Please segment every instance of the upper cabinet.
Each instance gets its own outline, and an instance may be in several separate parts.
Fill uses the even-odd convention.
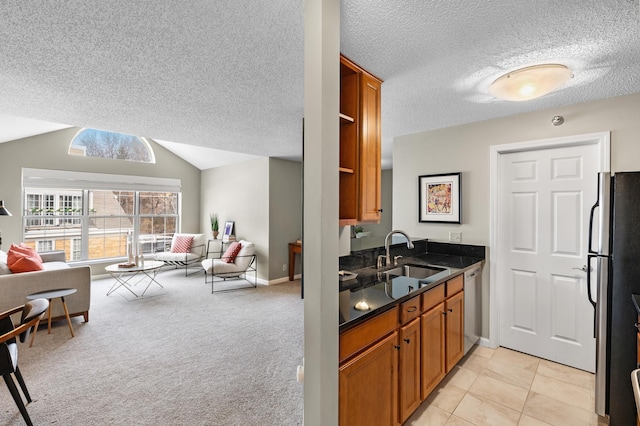
[[[340,166],[340,206],[339,210],[340,226],[353,225],[360,222],[379,223],[381,208],[381,89],[382,81],[341,55],[340,60]]]

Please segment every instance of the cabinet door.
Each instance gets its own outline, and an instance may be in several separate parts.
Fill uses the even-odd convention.
[[[420,342],[420,319],[417,318],[412,321],[400,329],[399,374],[399,402],[400,422],[404,423],[419,406],[421,402],[421,397],[420,376],[421,372],[420,365],[421,360],[420,353],[421,349]]]
[[[448,373],[464,355],[464,291],[460,291],[445,301],[446,323],[446,372]]]
[[[360,210],[359,221],[380,223],[381,194],[381,121],[380,117],[381,105],[380,90],[381,86],[380,82],[366,74],[361,75],[361,121],[360,164]]]
[[[395,332],[339,368],[339,424],[343,426],[366,425],[396,425],[398,417],[398,376],[397,372],[398,362],[398,333]]]
[[[445,304],[442,302],[421,316],[421,341],[422,351],[421,366],[422,376],[421,397],[424,401],[446,375],[445,364]]]

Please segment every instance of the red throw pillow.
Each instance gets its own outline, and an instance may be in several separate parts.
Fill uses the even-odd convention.
[[[7,265],[12,272],[15,273],[27,272],[43,270],[43,266],[40,257],[37,253],[25,253],[24,247],[12,245],[7,254]]]
[[[238,242],[233,242],[228,248],[225,252],[222,258],[223,261],[227,263],[234,263],[236,257],[242,248],[240,243]]]
[[[23,253],[27,255],[32,256],[39,260],[42,263],[42,259],[40,255],[32,248],[23,243],[21,243],[18,245],[12,244],[11,248],[12,248],[16,251]]]
[[[193,236],[179,235],[174,237],[173,244],[171,248],[171,253],[186,253],[190,252],[193,241]]]

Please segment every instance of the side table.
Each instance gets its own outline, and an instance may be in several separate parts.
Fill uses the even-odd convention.
[[[52,333],[51,332],[52,299],[60,298],[63,306],[72,338],[74,337],[73,329],[66,303],[64,297],[76,293],[78,289],[72,288],[67,288],[65,289],[57,289],[44,291],[31,294],[25,297],[29,300],[33,300],[41,298],[48,299],[49,303],[48,314],[48,334]],[[35,338],[36,331],[35,329],[30,342],[30,347],[32,346]]]
[[[297,253],[302,255],[302,244],[297,242],[289,243],[289,281],[294,281],[295,263],[295,254]]]

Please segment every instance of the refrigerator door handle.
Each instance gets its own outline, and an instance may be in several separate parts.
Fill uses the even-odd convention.
[[[587,289],[587,294],[589,302],[591,303],[594,309],[594,320],[593,337],[595,338],[597,337],[598,319],[598,312],[596,306],[596,301],[593,299],[591,287],[592,282],[591,277],[591,263],[592,259],[596,259],[599,258],[595,255],[588,255],[587,258],[587,285],[586,283]]]
[[[591,285],[591,270],[592,272],[591,264],[592,259],[597,258],[597,256],[591,254],[587,256],[587,271],[585,271],[587,276],[587,293],[589,302],[593,305],[593,306],[595,310],[596,305],[596,301],[594,300],[592,296]]]
[[[588,253],[592,254],[596,254],[597,252],[596,251],[592,249],[593,231],[593,224],[595,211],[596,209],[599,205],[599,200],[591,207],[590,212],[589,221],[588,242]]]

